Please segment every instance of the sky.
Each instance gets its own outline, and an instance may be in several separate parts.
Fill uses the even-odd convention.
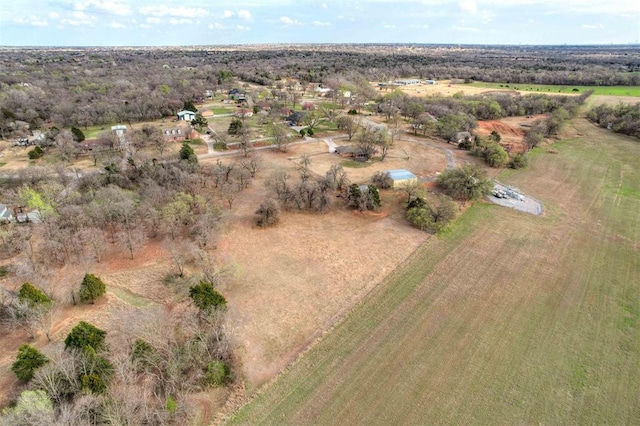
[[[546,45],[579,44],[636,44],[640,42],[640,0],[359,0],[236,0],[0,0],[0,46],[160,46],[295,43],[416,43]]]

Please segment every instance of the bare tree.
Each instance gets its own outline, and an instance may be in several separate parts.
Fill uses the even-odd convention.
[[[350,183],[346,173],[342,166],[338,164],[335,164],[330,167],[326,174],[326,177],[329,182],[332,189],[336,189],[341,190],[346,189]]]
[[[300,170],[300,177],[303,183],[304,182],[306,181],[310,178],[311,174],[310,166],[312,162],[311,157],[307,154],[303,154],[301,158],[299,172]]]
[[[272,139],[274,145],[279,151],[286,152],[289,144],[291,143],[292,138],[291,133],[289,127],[281,123],[272,123],[267,126],[267,133]]]
[[[342,115],[337,118],[336,122],[338,129],[345,131],[348,137],[349,142],[358,131],[361,126],[358,120],[351,116],[347,115]]]
[[[280,218],[280,208],[277,202],[271,198],[267,198],[260,204],[259,208],[255,211],[256,219],[256,224],[261,227],[267,227],[272,226],[278,223]]]
[[[250,159],[241,161],[240,163],[243,168],[249,171],[251,178],[255,178],[256,174],[259,172],[262,167],[262,158],[257,155],[253,155]]]
[[[170,255],[177,269],[179,277],[183,277],[185,272],[185,267],[195,259],[195,246],[189,241],[181,239],[179,240],[165,240],[163,245]]]

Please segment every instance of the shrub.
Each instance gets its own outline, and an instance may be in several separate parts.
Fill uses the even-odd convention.
[[[351,109],[346,113],[349,115],[356,115],[358,114],[356,110],[355,109]]]
[[[510,161],[508,165],[510,168],[517,169],[524,168],[528,166],[528,158],[525,154],[521,154],[519,153],[512,156]]]
[[[484,160],[492,167],[502,167],[508,164],[509,158],[507,153],[504,148],[497,143],[493,142],[488,143],[483,152]]]
[[[372,183],[378,187],[382,189],[388,189],[392,187],[393,183],[393,181],[389,175],[390,174],[380,171],[374,174],[372,178]]]
[[[18,299],[22,302],[26,302],[32,307],[38,305],[45,305],[51,303],[51,299],[43,292],[39,289],[28,282],[25,282],[20,288],[18,295]]]
[[[16,360],[11,367],[12,370],[20,381],[27,382],[31,379],[38,368],[49,362],[47,357],[31,346],[27,344],[22,344],[19,349]]]
[[[78,142],[82,142],[85,140],[85,136],[83,132],[78,128],[76,127],[72,127],[71,130],[72,136],[74,141],[80,143]]]
[[[243,128],[243,123],[240,119],[236,117],[237,118],[233,118],[230,124],[227,132],[231,135],[236,135],[240,134],[240,133]]]
[[[183,143],[179,152],[179,156],[180,160],[184,160],[189,162],[192,163],[197,163],[197,157],[192,147],[185,141]]]
[[[429,206],[423,199],[419,198],[412,201],[409,206],[407,212],[407,219],[415,226],[424,231],[437,232],[445,228],[455,218],[457,207],[455,203],[446,195],[438,196],[438,202],[435,207]]]
[[[178,406],[177,403],[173,397],[169,395],[166,399],[165,408],[170,414],[175,414],[177,410]]]
[[[229,367],[225,362],[221,361],[211,361],[207,366],[205,373],[204,378],[205,385],[212,386],[220,386],[226,383],[230,378],[230,371]]]
[[[210,313],[218,309],[222,309],[226,307],[226,299],[218,292],[214,289],[212,283],[201,281],[198,285],[190,287],[189,294],[195,306],[203,313]]]
[[[106,331],[100,329],[87,322],[81,321],[70,332],[65,339],[65,350],[70,349],[74,349],[85,350],[85,348],[92,348],[95,352],[103,348],[106,335]]]
[[[106,287],[103,281],[99,278],[92,274],[86,274],[81,284],[79,292],[80,301],[83,303],[89,303],[93,304],[96,300],[106,292]]]
[[[423,231],[434,231],[435,224],[433,218],[432,214],[428,208],[419,207],[415,207],[407,210],[406,216],[408,221],[413,225],[419,229]]]
[[[490,182],[485,171],[481,169],[476,165],[468,164],[458,168],[446,170],[439,175],[436,183],[444,190],[446,194],[456,199],[465,200],[469,200],[476,199],[488,193],[491,186]]]
[[[264,200],[256,211],[255,213],[256,217],[256,224],[261,227],[268,227],[277,224],[280,218],[280,207],[278,203],[274,200],[269,198]]]
[[[44,154],[44,152],[40,146],[36,146],[36,147],[28,152],[28,158],[32,160],[38,159],[42,157]]]

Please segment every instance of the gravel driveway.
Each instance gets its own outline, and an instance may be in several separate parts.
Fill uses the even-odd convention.
[[[511,198],[498,198],[491,194],[487,195],[486,198],[493,203],[527,213],[537,215],[541,215],[543,212],[542,204],[538,201],[522,193],[521,194],[525,198],[521,201]],[[506,190],[508,187],[502,184],[495,182],[495,188]]]

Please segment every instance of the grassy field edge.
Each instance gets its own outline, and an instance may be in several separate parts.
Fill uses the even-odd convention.
[[[325,335],[322,339],[272,382],[264,387],[252,400],[229,419],[229,424],[254,424],[269,416],[269,412],[279,407],[284,401],[275,395],[283,396],[282,390],[286,390],[287,402],[300,401],[310,394],[324,377],[320,373],[323,369],[340,364],[369,334],[365,332],[358,332],[359,339],[351,340],[355,330],[374,329],[378,326],[414,292],[415,288],[423,283],[424,279],[443,258],[464,238],[473,230],[473,223],[484,215],[489,214],[494,207],[487,204],[479,203],[467,210],[446,234],[433,237],[416,249],[414,253],[385,278],[367,297],[329,331]],[[302,383],[298,386],[291,386],[295,383]],[[341,348],[338,353],[335,348]]]

